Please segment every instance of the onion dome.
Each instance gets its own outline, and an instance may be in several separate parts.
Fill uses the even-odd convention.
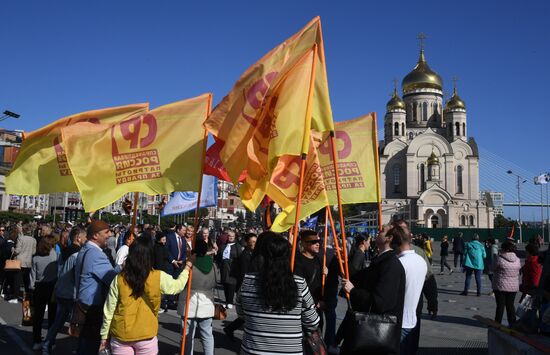
[[[432,152],[430,156],[427,161],[428,165],[437,165],[439,164],[439,160],[438,158],[432,150]]]
[[[396,109],[405,110],[406,108],[405,103],[399,96],[396,88],[394,88],[393,94],[391,99],[388,102],[386,106],[388,112]]]
[[[435,72],[431,70],[426,61],[424,55],[424,51],[422,48],[418,62],[414,69],[408,74],[405,77],[402,82],[403,92],[407,92],[415,89],[424,88],[430,88],[440,90],[442,90],[443,85],[441,77]]]
[[[461,109],[465,110],[466,109],[464,101],[461,99],[457,93],[456,87],[455,86],[454,91],[454,92],[452,96],[448,102],[446,103],[445,110]]]

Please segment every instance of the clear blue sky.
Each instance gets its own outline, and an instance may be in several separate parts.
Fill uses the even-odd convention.
[[[459,76],[458,89],[468,108],[469,134],[476,138],[480,146],[504,159],[502,170],[511,161],[529,173],[550,170],[546,149],[550,127],[550,111],[547,97],[550,78],[550,2],[545,0],[531,1],[286,1],[3,1],[1,5],[0,112],[7,109],[21,114],[21,120],[4,121],[4,128],[32,130],[66,115],[91,109],[148,101],[152,107],[212,91],[216,103],[226,94],[245,69],[273,47],[297,31],[317,14],[322,17],[331,99],[335,120],[345,120],[373,111],[377,111],[380,126],[395,78],[402,79],[415,65],[418,55],[417,33],[426,32],[426,57],[430,66],[443,77],[446,92],[452,93],[452,76]],[[482,186],[490,186],[492,173],[482,172]],[[514,190],[513,182],[508,179],[509,185],[495,188]]]

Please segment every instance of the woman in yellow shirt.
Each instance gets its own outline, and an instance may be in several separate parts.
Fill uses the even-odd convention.
[[[161,294],[178,294],[183,290],[186,284],[193,264],[188,260],[185,268],[176,281],[170,275],[162,271],[153,269],[154,259],[153,248],[148,240],[138,238],[130,247],[128,256],[120,274],[112,281],[104,307],[104,316],[101,331],[101,342],[100,351],[108,346],[109,336],[112,355],[132,353],[141,355],[158,354],[158,313],[160,308]]]
[[[423,248],[429,261],[430,265],[432,264],[432,256],[433,252],[432,245],[431,241],[428,235],[424,234],[422,235],[424,243]]]

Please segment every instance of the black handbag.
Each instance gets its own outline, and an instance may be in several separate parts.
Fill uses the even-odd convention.
[[[69,324],[70,324],[68,334],[74,337],[79,337],[82,329],[85,323],[88,310],[89,306],[86,305],[78,301],[78,297],[80,288],[80,280],[82,276],[84,267],[84,263],[87,252],[86,251],[82,259],[81,273],[75,281],[77,284],[76,294],[76,298],[73,304]],[[76,269],[76,262],[75,264],[75,271]]]
[[[346,337],[346,349],[351,353],[387,352],[394,353],[398,353],[401,333],[401,325],[396,316],[392,315],[376,314],[369,312],[357,312],[349,309],[346,318],[348,318],[349,333]]]

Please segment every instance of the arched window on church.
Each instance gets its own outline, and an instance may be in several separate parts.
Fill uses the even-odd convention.
[[[424,102],[422,108],[422,119],[423,121],[427,121],[428,119],[428,106],[427,102]]]
[[[393,168],[393,192],[396,193],[400,193],[400,178],[401,180],[400,166],[396,165]]]
[[[464,122],[462,125],[462,130],[464,137],[466,134],[466,125]]]
[[[412,104],[408,104],[407,106],[406,115],[406,120],[410,122],[411,121],[412,113],[413,109]]]
[[[417,102],[413,103],[412,110],[413,117],[412,120],[416,122],[417,120],[417,103],[415,103]]]
[[[460,124],[461,123],[457,122],[455,124],[456,130],[455,136],[456,134],[456,136],[460,136]]]
[[[413,132],[409,132],[409,140],[412,140],[414,137],[414,133]]]
[[[426,188],[425,170],[425,166],[424,164],[420,164],[420,191],[424,191]]]
[[[474,218],[474,216],[470,215],[472,216],[469,216],[469,224],[470,226],[474,226],[474,221],[475,223]]]
[[[405,136],[405,123],[401,123],[401,135],[404,136]]]
[[[463,167],[459,165],[456,170],[457,191],[457,194],[462,194],[463,192]]]
[[[399,136],[399,123],[395,122],[394,125],[394,136]]]
[[[463,214],[460,218],[460,225],[464,226],[465,224],[466,226],[466,218]]]

